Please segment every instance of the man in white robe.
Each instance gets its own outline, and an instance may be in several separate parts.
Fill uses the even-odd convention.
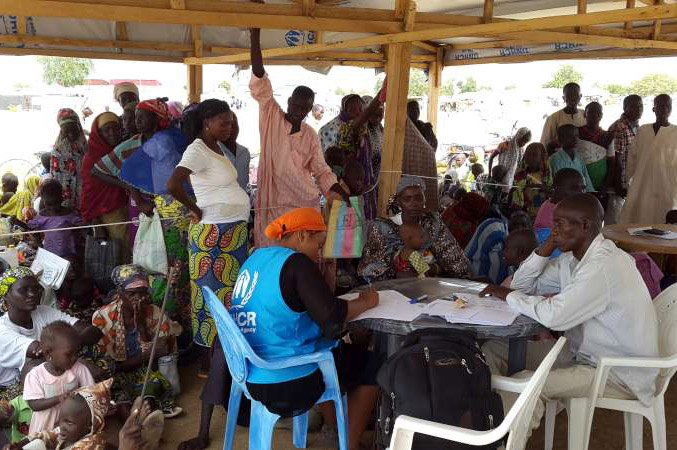
[[[541,142],[547,149],[550,144],[557,141],[557,131],[559,127],[563,125],[572,124],[577,127],[585,126],[586,122],[583,110],[577,109],[582,97],[580,86],[576,83],[569,83],[563,87],[563,99],[566,105],[564,108],[554,113],[547,118],[541,136]]]
[[[628,154],[627,174],[630,184],[626,202],[621,213],[620,223],[633,224],[637,223],[646,224],[654,224],[665,223],[666,214],[671,210],[677,209],[677,126],[673,125],[668,122],[672,107],[671,98],[664,93],[655,98],[653,110],[656,116],[656,123],[643,125],[638,130],[635,141]]]

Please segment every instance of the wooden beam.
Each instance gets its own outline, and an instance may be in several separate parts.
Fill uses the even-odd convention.
[[[526,55],[499,57],[492,57],[469,60],[453,60],[445,62],[446,66],[458,66],[469,65],[513,63],[520,63],[538,61],[561,60],[609,59],[620,58],[666,57],[667,56],[677,56],[677,50],[653,49],[638,49],[634,50],[624,49],[613,49],[609,50],[601,50],[582,52],[567,52],[547,53]]]
[[[19,56],[28,55],[51,56],[95,59],[118,60],[141,61],[159,62],[182,63],[183,57],[173,57],[158,55],[143,55],[124,53],[104,52],[77,50],[44,49],[32,48],[22,48],[0,47],[0,54],[5,55],[15,55]]]
[[[116,40],[120,40],[127,41],[128,39],[128,33],[127,29],[126,22],[115,22],[115,34]]]
[[[186,8],[186,4],[185,0],[170,0],[170,6],[172,9],[185,10]]]
[[[427,51],[431,53],[436,53],[439,46],[437,46],[430,44],[426,42],[419,41],[415,41],[411,43],[413,44],[413,46],[417,47],[423,50]]]
[[[313,14],[315,6],[315,0],[302,0],[302,9],[303,15],[308,16],[313,16]]]
[[[88,39],[75,39],[45,36],[19,35],[0,35],[0,43],[15,45],[35,45],[58,46],[80,47],[95,48],[120,49],[142,49],[163,51],[190,52],[193,48],[191,44],[184,44],[163,42],[141,41],[115,41]],[[243,49],[237,49],[238,53],[243,51]]]
[[[395,0],[395,4],[394,15],[395,19],[399,19],[400,20],[404,19],[405,14],[408,7],[409,0]]]
[[[416,1],[410,0],[407,4],[407,8],[405,11],[403,31],[414,31],[416,12]]]
[[[677,47],[673,42],[656,41],[647,39],[636,39],[580,34],[549,32],[530,31],[526,32],[511,33],[511,36],[517,39],[526,40],[533,42],[552,43],[575,43],[595,45],[606,45],[612,47],[636,49],[641,48],[653,48],[676,49]]]
[[[203,90],[203,67],[193,66],[187,66],[188,86],[188,103],[200,103]],[[201,26],[197,25],[191,25],[190,29],[191,33],[191,41],[193,45],[193,57],[202,57],[204,52],[202,37]]]
[[[433,125],[433,130],[437,133],[439,102],[439,98],[442,84],[442,73],[444,66],[444,48],[439,48],[436,55],[436,61],[430,64],[429,73],[428,113],[427,117],[429,122]]]
[[[394,193],[401,175],[404,147],[404,138],[406,126],[406,106],[408,98],[409,72],[409,60],[412,50],[412,43],[397,43],[388,46],[388,59],[386,70],[388,81],[386,100],[384,131],[384,137],[381,167],[382,172],[379,177],[379,216],[385,216],[389,197]]]
[[[630,9],[635,7],[635,0],[626,0],[626,9]],[[631,21],[628,21],[624,22],[624,29],[627,30],[631,30],[632,28],[632,23]]]
[[[489,23],[493,21],[494,4],[494,0],[484,0],[483,11],[483,23]]]
[[[577,0],[577,14],[583,14],[587,13],[587,0]],[[576,30],[579,34],[581,32],[581,28],[577,26]]]
[[[47,0],[0,0],[0,12],[5,14],[50,17],[58,17],[150,23],[200,25],[207,26],[235,26],[241,28],[254,27],[277,29],[325,30],[330,31],[384,33],[395,33],[401,30],[401,23],[392,22],[331,18],[296,16],[287,16],[264,14],[232,13],[227,12],[216,14],[212,11],[184,10],[176,10],[164,8],[151,8],[143,6],[114,6],[96,3],[87,3],[85,8],[83,2]],[[336,10],[349,8],[330,8]]]
[[[22,35],[28,34],[27,23],[27,21],[26,16],[17,16],[16,18],[17,26],[17,30],[18,34],[24,34]]]
[[[457,37],[482,36],[556,28],[566,26],[578,26],[621,22],[628,19],[637,20],[647,20],[677,16],[677,5],[662,5],[649,7],[637,8],[629,11],[625,9],[572,15],[557,16],[529,19],[513,22],[497,22],[459,27],[447,27],[438,29],[374,36],[318,45],[306,45],[288,48],[267,49],[263,51],[264,57],[299,55],[321,51],[373,46],[386,44]],[[249,54],[207,58],[189,58],[185,61],[189,64],[229,63],[249,61]]]
[[[655,20],[653,26],[652,39],[656,40],[659,39],[661,33],[661,29],[662,21],[660,20]],[[664,3],[664,1],[662,0],[654,0],[654,5],[660,5]]]

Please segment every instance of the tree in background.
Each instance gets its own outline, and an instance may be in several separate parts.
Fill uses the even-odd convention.
[[[94,66],[92,61],[88,59],[60,57],[49,57],[41,56],[37,59],[43,67],[43,79],[48,84],[52,84],[57,83],[62,86],[66,87],[70,87],[82,85]]]
[[[231,92],[231,85],[229,81],[225,80],[224,80],[217,86],[221,89],[225,90],[227,94]]]
[[[478,88],[476,80],[472,77],[468,77],[465,81],[466,82],[462,81],[457,82],[457,87],[459,88],[459,92],[462,93],[473,92],[477,92]]]
[[[542,87],[547,88],[555,88],[562,89],[566,84],[572,82],[579,83],[583,80],[583,75],[579,72],[575,70],[573,66],[568,64],[566,65],[562,65],[553,75],[552,79],[543,85]]]
[[[410,72],[409,84],[408,97],[420,97],[427,96],[429,83],[427,78],[424,72],[420,69],[411,69]],[[375,92],[378,92],[381,88],[383,83],[383,79],[379,78],[376,82],[375,88]]]
[[[443,96],[453,96],[454,94],[454,84],[453,80],[449,80],[443,84],[440,89],[440,94]]]
[[[672,94],[677,91],[677,79],[666,74],[659,73],[655,74],[650,74],[642,78],[631,83],[627,93],[631,93],[639,95],[643,97],[654,96],[661,94]]]

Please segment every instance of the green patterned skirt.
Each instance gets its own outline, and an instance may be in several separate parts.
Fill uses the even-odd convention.
[[[206,347],[212,347],[217,332],[211,315],[206,309],[202,291],[202,287],[209,287],[225,305],[229,308],[232,293],[240,267],[247,257],[248,245],[248,234],[247,223],[243,221],[234,223],[220,224],[192,224],[189,230],[189,264],[192,308],[191,314],[194,343]]]

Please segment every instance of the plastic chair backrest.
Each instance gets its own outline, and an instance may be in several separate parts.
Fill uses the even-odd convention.
[[[209,288],[205,287],[202,289],[205,302],[214,319],[230,372],[234,381],[243,385],[243,390],[248,374],[247,360],[256,366],[261,366],[265,364],[255,353],[236,324],[232,317],[218,298]]]
[[[548,375],[553,365],[566,342],[566,338],[560,337],[546,357],[543,360],[531,378],[525,389],[521,392],[517,400],[506,416],[499,428],[508,427],[509,434],[505,449],[507,450],[524,449],[529,436],[531,422],[533,413]]]
[[[668,358],[672,357],[677,359],[677,284],[669,287],[656,297],[653,302],[658,321],[659,353],[661,357]],[[657,394],[664,393],[667,388],[669,381],[677,369],[677,367],[667,369],[662,369],[657,381]]]

